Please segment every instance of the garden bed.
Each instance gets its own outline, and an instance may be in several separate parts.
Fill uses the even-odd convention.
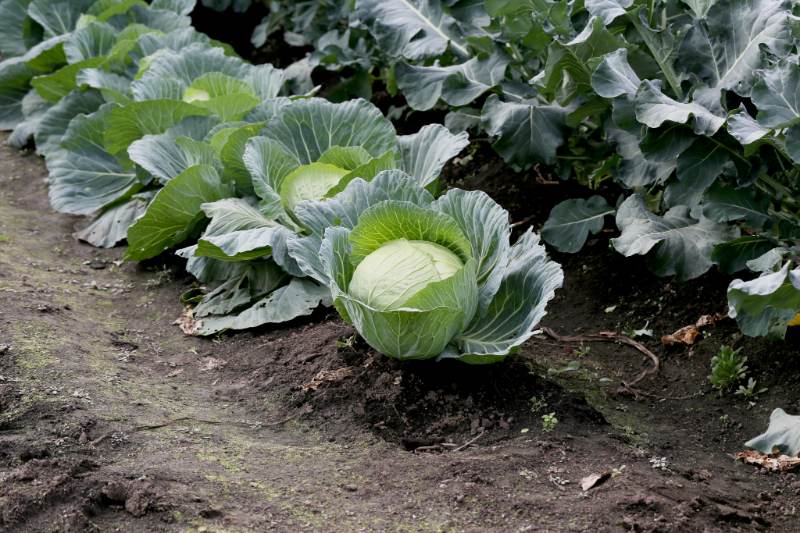
[[[78,219],[52,213],[47,203],[44,166],[38,158],[3,147],[0,153],[0,300],[0,453],[0,530],[117,530],[426,531],[723,531],[771,527],[777,531],[793,529],[800,483],[794,474],[768,475],[732,460],[744,441],[763,430],[772,407],[800,408],[794,361],[797,339],[775,344],[740,339],[733,321],[722,320],[692,347],[664,348],[657,339],[705,315],[724,311],[725,281],[709,275],[688,284],[673,285],[648,275],[644,268],[609,251],[604,234],[580,257],[558,256],[565,266],[565,284],[542,324],[565,336],[646,327],[654,336],[638,338],[660,358],[662,370],[635,385],[638,398],[617,391],[651,363],[633,348],[612,343],[565,343],[540,335],[527,342],[519,355],[493,367],[473,367],[456,363],[397,363],[368,350],[333,313],[322,312],[290,324],[206,340],[184,336],[172,322],[182,314],[178,296],[192,284],[179,264],[120,264],[121,250],[97,251],[71,238]],[[473,182],[451,173],[447,181],[468,188],[475,183],[508,206],[514,218],[539,226],[554,200],[548,184],[495,180],[497,161],[476,159]],[[749,373],[769,389],[752,404],[736,396],[719,397],[708,384],[709,362],[721,344],[733,343],[749,357]],[[612,479],[584,493],[579,484],[584,477],[614,471]],[[553,413],[559,422],[547,433],[542,416]]]

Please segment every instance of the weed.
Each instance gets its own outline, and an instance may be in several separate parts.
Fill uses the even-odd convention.
[[[529,401],[530,405],[530,409],[532,413],[536,414],[542,411],[547,408],[548,404],[543,394],[538,396],[531,397]]]
[[[757,381],[751,377],[748,380],[747,386],[739,385],[739,389],[734,393],[748,400],[752,400],[756,399],[759,395],[765,393],[768,389],[765,387],[757,388]]]
[[[711,359],[711,373],[708,378],[713,387],[722,392],[729,390],[740,381],[745,379],[748,368],[746,365],[747,357],[740,355],[741,348],[735,350],[728,346],[722,345],[718,354]]]
[[[555,415],[555,411],[542,416],[542,427],[543,431],[547,433],[551,432],[555,429],[559,422]]]

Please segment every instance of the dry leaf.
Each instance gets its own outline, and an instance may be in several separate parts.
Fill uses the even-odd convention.
[[[589,476],[585,477],[580,481],[580,485],[583,491],[586,492],[603,484],[612,477],[612,471],[606,471],[600,474],[593,474]]]
[[[785,455],[765,455],[753,450],[749,450],[741,452],[736,455],[736,459],[745,463],[758,466],[772,472],[788,472],[800,468],[800,457],[792,457]]]
[[[199,330],[201,326],[201,321],[194,318],[194,310],[190,307],[186,307],[184,311],[179,318],[175,320],[174,324],[179,326],[182,332],[187,335],[195,335]]]
[[[334,370],[323,370],[316,374],[312,380],[301,387],[304,392],[306,392],[310,390],[315,391],[325,382],[339,382],[353,374],[353,369],[350,367],[344,367]]]
[[[662,344],[666,346],[678,344],[692,345],[700,332],[698,328],[694,325],[690,325],[682,328],[669,335],[662,336],[661,340]]]
[[[662,337],[661,341],[663,345],[668,346],[677,344],[692,345],[699,334],[701,328],[710,327],[726,316],[721,314],[707,314],[700,317],[695,324],[682,327],[673,333]]]

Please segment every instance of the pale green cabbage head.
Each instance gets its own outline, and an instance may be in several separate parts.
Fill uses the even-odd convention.
[[[445,247],[435,243],[417,240],[398,239],[386,243],[370,254],[355,269],[350,284],[350,294],[377,310],[393,310],[402,308],[410,298],[432,283],[448,279],[463,268],[464,263],[458,256]]]

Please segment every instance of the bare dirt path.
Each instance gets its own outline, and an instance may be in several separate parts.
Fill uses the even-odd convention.
[[[322,311],[313,321],[210,341],[186,337],[171,323],[182,313],[178,298],[191,282],[169,267],[121,264],[119,250],[96,251],[70,237],[77,220],[51,212],[47,203],[44,166],[37,157],[0,147],[0,531],[482,531],[708,531],[749,530],[771,525],[775,531],[791,531],[797,489],[793,476],[766,477],[733,462],[723,451],[736,448],[735,440],[721,443],[693,426],[704,423],[693,405],[669,408],[672,418],[657,420],[660,404],[620,400],[585,403],[581,387],[544,381],[529,372],[565,360],[565,347],[536,340],[517,361],[490,369],[466,369],[450,365],[397,365],[348,342],[351,330]],[[638,370],[640,358],[614,345],[594,353],[630,362],[618,372]],[[578,485],[582,477],[616,468],[615,478],[585,494]],[[561,300],[574,311],[554,314],[548,324],[558,328],[587,317],[573,317],[577,303]],[[541,414],[555,411],[560,423],[548,434],[541,428]],[[652,457],[670,456],[663,468],[653,468]],[[595,383],[589,397],[608,398]]]

